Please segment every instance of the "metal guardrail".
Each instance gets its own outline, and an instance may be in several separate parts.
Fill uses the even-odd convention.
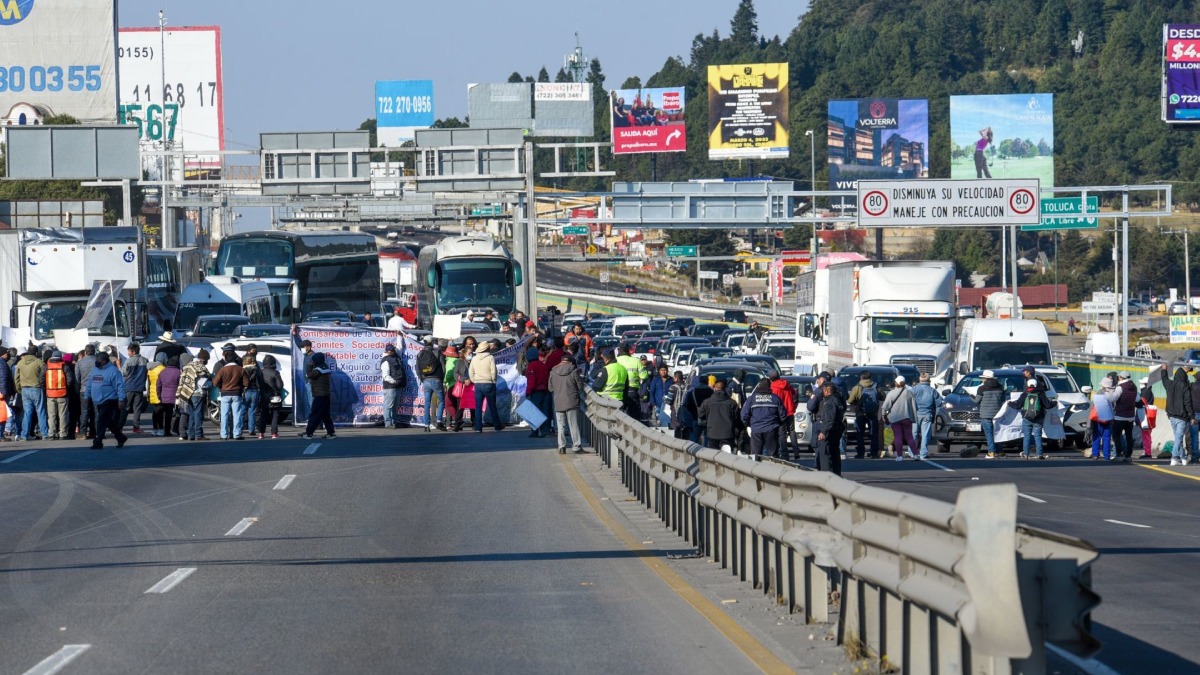
[[[734,305],[704,302],[681,298],[643,294],[632,295],[593,290],[581,290],[577,288],[556,285],[538,281],[538,292],[568,294],[570,298],[632,302],[642,305],[669,308],[686,307],[720,314],[727,310],[743,310],[748,315],[769,319],[773,316],[770,307]],[[794,324],[796,312],[779,308],[775,314],[778,322]]]
[[[859,653],[865,652],[906,673],[1046,673],[1046,643],[1084,658],[1094,655],[1101,645],[1090,633],[1090,613],[1100,600],[1091,587],[1090,565],[1099,557],[1093,546],[1081,540],[1016,524],[1017,489],[1013,484],[965,488],[955,504],[857,483],[832,474],[720,452],[648,428],[621,412],[619,402],[588,392],[586,433],[606,465],[619,468],[626,488],[669,527],[711,559],[809,621],[827,622],[836,606],[839,643]]]

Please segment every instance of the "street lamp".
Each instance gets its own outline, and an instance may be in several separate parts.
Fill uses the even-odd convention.
[[[810,197],[811,203],[811,209],[815,214],[815,193],[816,189],[815,180],[815,135],[813,130],[809,129],[804,133],[810,140],[810,189],[814,194]],[[817,271],[817,252],[818,242],[816,226],[816,222],[812,222],[812,235],[810,245],[810,271]]]

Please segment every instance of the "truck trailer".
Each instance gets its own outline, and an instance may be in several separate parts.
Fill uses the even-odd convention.
[[[4,343],[9,346],[23,346],[28,342],[58,346],[63,349],[76,350],[82,330],[87,330],[87,342],[111,344],[119,348],[129,345],[140,322],[136,300],[144,278],[143,250],[137,227],[94,227],[77,229],[66,228],[0,230],[0,309],[7,320]],[[95,311],[91,327],[81,325],[97,282],[123,282],[123,287],[105,306],[102,316]]]
[[[932,261],[854,261],[831,265],[825,269],[802,274],[797,282],[798,298],[796,354],[797,361],[814,360],[822,370],[836,370],[853,365],[907,364],[941,382],[949,382],[953,377],[953,353],[955,290],[955,270],[952,262]]]

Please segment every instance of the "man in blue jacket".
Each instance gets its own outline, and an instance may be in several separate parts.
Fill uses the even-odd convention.
[[[673,382],[669,370],[665,365],[658,368],[657,375],[649,380],[649,402],[652,408],[650,416],[651,425],[655,426],[660,426],[660,414],[663,409],[664,399]]]
[[[97,450],[102,449],[105,432],[110,430],[116,439],[118,449],[123,447],[128,440],[118,423],[126,405],[126,394],[124,378],[119,369],[111,364],[107,353],[102,351],[96,354],[95,366],[90,375],[87,385],[83,390],[84,400],[90,401],[96,410],[96,429],[91,448]]]
[[[758,384],[743,406],[741,414],[742,423],[750,429],[751,451],[752,455],[764,455],[773,457],[778,455],[778,430],[785,423],[787,416],[785,407],[780,397],[771,391],[771,381],[764,377]]]
[[[937,410],[943,403],[942,397],[930,383],[930,374],[921,372],[918,385],[912,387],[910,391],[915,403],[917,412],[916,428],[917,436],[916,440],[920,447],[919,458],[927,459],[929,453],[928,449],[932,432],[932,424]]]

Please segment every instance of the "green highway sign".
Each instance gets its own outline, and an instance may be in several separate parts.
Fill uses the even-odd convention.
[[[588,235],[589,229],[585,224],[584,226],[564,226],[562,232],[565,235]]]
[[[471,216],[498,216],[502,214],[502,206],[498,205],[487,205],[489,206],[475,207],[471,209]]]
[[[1094,216],[1084,218],[1076,217],[1084,213],[1081,205],[1082,199],[1075,197],[1066,198],[1050,198],[1041,200],[1041,208],[1042,222],[1037,225],[1022,225],[1022,231],[1043,231],[1065,229],[1093,229],[1098,227],[1098,218]],[[1089,195],[1087,199],[1087,210],[1089,214],[1098,212],[1098,197]]]
[[[698,254],[696,246],[668,246],[666,249],[666,255],[669,257],[696,257]]]

